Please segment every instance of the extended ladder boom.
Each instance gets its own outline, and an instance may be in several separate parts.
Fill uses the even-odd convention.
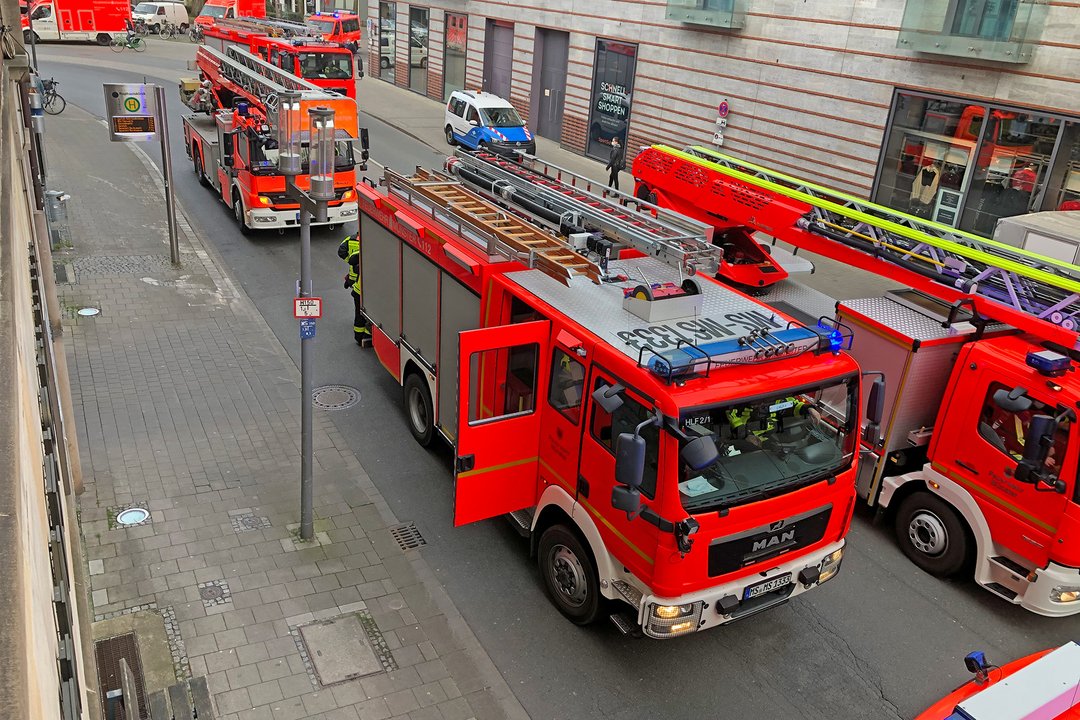
[[[485,195],[510,202],[529,213],[542,218],[565,234],[584,231],[637,250],[691,274],[698,271],[712,275],[718,267],[720,250],[711,243],[711,227],[663,209],[637,198],[603,186],[565,169],[526,155],[518,163],[486,151],[472,152],[459,149],[446,168]]]
[[[1080,349],[1080,267],[881,206],[773,171],[703,147],[692,147],[684,151],[660,145],[644,149],[633,164],[635,178],[646,185],[690,200],[706,210],[799,247],[890,278],[951,303],[964,303],[978,315],[1014,326],[1068,348]]]
[[[563,241],[478,196],[453,178],[421,168],[408,177],[386,167],[383,181],[389,194],[405,202],[414,210],[439,222],[487,257],[518,261],[531,268],[536,268],[568,286],[577,277],[599,284],[601,275],[599,267],[574,251]],[[359,187],[361,203],[369,194],[362,183]],[[445,244],[445,238],[433,238],[438,242]]]
[[[196,63],[205,76],[214,84],[223,86],[234,94],[239,94],[267,111],[276,106],[277,99],[282,92],[292,90],[300,93],[303,100],[339,100],[341,96],[330,93],[307,81],[272,65],[252,54],[234,47],[228,48],[224,53],[208,46],[199,46],[196,56]]]

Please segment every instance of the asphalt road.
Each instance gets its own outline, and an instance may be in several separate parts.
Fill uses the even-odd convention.
[[[424,451],[409,436],[400,405],[400,390],[369,351],[360,351],[351,340],[351,302],[340,284],[345,268],[335,254],[343,230],[313,232],[314,291],[326,299],[316,347],[316,384],[343,384],[359,388],[363,402],[332,417],[399,518],[416,522],[429,544],[421,551],[532,718],[616,717],[625,720],[665,717],[736,718],[909,718],[968,678],[961,659],[969,650],[982,649],[998,663],[1080,636],[1080,618],[1044,619],[1009,605],[967,581],[943,582],[923,574],[901,555],[888,528],[873,525],[865,515],[855,519],[843,568],[837,578],[809,595],[741,623],[670,642],[624,639],[608,623],[584,630],[567,623],[543,597],[539,576],[523,542],[501,519],[453,529],[449,450]],[[183,149],[180,105],[175,86],[194,47],[151,39],[149,52],[116,54],[93,46],[39,46],[42,73],[61,80],[60,91],[67,99],[100,117],[103,113],[102,82],[148,80],[168,87],[176,192],[191,221],[217,249],[288,351],[299,361],[299,343],[290,305],[299,265],[296,235],[241,236],[224,205],[197,183]],[[373,159],[404,170],[418,164],[437,166],[443,155],[379,121],[376,110],[360,117],[371,130]],[[51,146],[63,146],[62,138],[47,138]]]

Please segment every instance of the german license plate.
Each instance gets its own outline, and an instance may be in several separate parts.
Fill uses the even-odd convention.
[[[744,591],[743,600],[749,600],[779,589],[791,584],[793,575],[789,574],[776,577],[747,587]]]

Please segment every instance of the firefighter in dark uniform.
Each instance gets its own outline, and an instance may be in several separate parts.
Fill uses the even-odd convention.
[[[354,304],[354,338],[361,347],[369,346],[371,342],[370,324],[362,309],[360,267],[360,242],[353,236],[347,236],[341,243],[338,250],[338,255],[349,264],[349,270],[344,283],[345,289],[350,289]]]

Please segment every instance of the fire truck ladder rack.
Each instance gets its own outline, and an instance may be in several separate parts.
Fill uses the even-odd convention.
[[[1080,322],[1080,267],[884,207],[748,163],[704,147],[694,146],[683,152],[658,146],[663,151],[756,187],[766,193],[778,194],[808,205],[810,209],[796,224],[802,229],[855,248],[918,273],[952,289],[990,300],[1014,311],[1006,317],[992,317],[1046,336],[1045,322],[1065,330],[1075,346]],[[1024,316],[1043,322],[1015,322]]]
[[[563,241],[487,201],[467,189],[458,181],[448,176],[418,167],[414,175],[406,176],[389,168],[385,169],[383,181],[389,193],[406,202],[414,209],[430,217],[468,241],[490,257],[500,257],[521,262],[531,268],[536,268],[567,286],[577,278],[586,278],[595,283],[600,283],[601,273],[598,266],[573,250]]]
[[[633,248],[690,274],[697,272],[714,274],[719,266],[721,250],[711,243],[711,229],[705,225],[663,209],[637,198],[605,187],[597,193],[596,183],[572,172],[524,154],[520,163],[488,152],[459,149],[448,166],[456,174],[475,185],[476,178],[489,185],[492,195],[512,201],[516,197],[531,205],[540,205],[559,217],[560,221],[583,227],[587,232],[599,232],[608,238]]]
[[[271,37],[291,38],[297,36],[307,36],[312,34],[311,30],[307,25],[276,18],[240,17],[236,18],[220,19],[214,22],[220,29],[242,31],[252,33],[264,34]]]
[[[211,47],[203,46],[198,51],[209,55],[217,61],[220,72],[227,79],[244,89],[245,92],[270,106],[275,105],[277,96],[285,89],[307,94],[316,93],[331,97],[325,90],[273,65],[250,53],[235,47],[230,47],[223,53]]]

